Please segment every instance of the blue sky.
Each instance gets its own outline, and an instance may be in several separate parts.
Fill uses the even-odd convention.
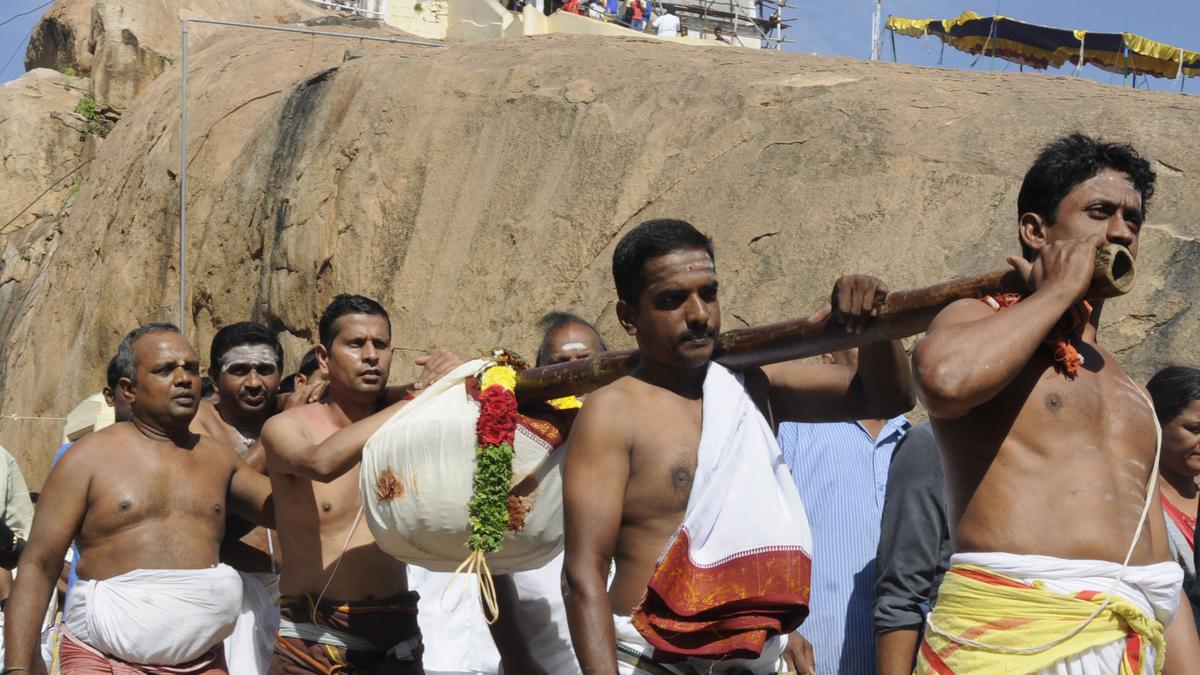
[[[1107,32],[1131,31],[1173,45],[1200,51],[1200,3],[1193,0],[1142,0],[1136,3],[1112,0],[907,0],[884,0],[882,13],[915,18],[952,18],[969,9],[983,15],[999,13],[1019,20],[1062,28]],[[789,50],[833,56],[868,57],[870,42],[870,20],[874,5],[873,0],[789,0],[795,5],[784,11],[792,26],[785,35],[793,42],[787,46]],[[0,83],[10,80],[22,74],[25,42],[44,10],[38,10],[0,26],[0,66],[14,54],[11,62],[0,70]],[[924,40],[896,37],[897,60],[905,63],[933,66],[938,64],[941,43],[935,39]],[[43,4],[47,0],[0,0],[0,21]],[[942,58],[944,67],[970,68],[975,58],[947,47]],[[1098,81],[1120,85],[1122,77],[1087,67],[1081,75]],[[1146,87],[1157,90],[1176,90],[1178,85],[1171,81],[1148,77]],[[892,59],[891,40],[885,32],[882,57]],[[1200,93],[1200,81],[1185,82],[1185,91]],[[987,71],[992,65],[988,58],[980,58],[974,68]],[[1017,65],[998,60],[994,68],[1016,70]]]
[[[985,17],[996,13],[1022,21],[1066,29],[1079,29],[1097,32],[1135,32],[1148,38],[1200,52],[1200,3],[1193,0],[1142,0],[1136,3],[1102,0],[883,0],[883,14],[912,18],[954,18],[969,9]],[[875,4],[873,0],[788,0],[796,6],[784,9],[784,16],[792,21],[784,36],[793,42],[785,46],[789,50],[833,56],[847,56],[866,59],[869,55],[871,19]],[[917,39],[895,36],[897,61],[911,64],[937,66],[942,43],[935,38]],[[970,69],[975,57],[946,46],[943,57],[943,67]],[[1080,75],[1102,82],[1120,85],[1123,78],[1088,66]],[[1175,91],[1180,86],[1175,81],[1147,77],[1146,87],[1139,78],[1138,88]],[[881,58],[892,60],[892,50],[890,34],[885,31]],[[1189,93],[1200,93],[1200,80],[1193,78],[1183,85]],[[1017,65],[997,59],[994,69],[1016,71]],[[990,59],[981,57],[973,68],[986,71],[992,67]],[[1068,64],[1067,69],[1051,73],[1071,74],[1075,66]]]

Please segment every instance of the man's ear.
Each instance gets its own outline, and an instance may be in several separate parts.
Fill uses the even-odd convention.
[[[1039,253],[1046,243],[1046,228],[1049,226],[1040,214],[1028,212],[1021,216],[1019,223],[1019,237],[1025,248]]]
[[[327,375],[329,374],[328,359],[328,352],[326,348],[323,344],[318,344],[315,349],[315,354],[320,370]]]
[[[121,377],[118,381],[117,386],[123,396],[130,407],[132,409],[135,404],[136,398],[133,381],[129,378],[125,377]]]
[[[634,319],[636,312],[636,307],[622,300],[618,300],[616,308],[617,317],[620,324],[624,329],[628,335],[636,336],[637,329]]]

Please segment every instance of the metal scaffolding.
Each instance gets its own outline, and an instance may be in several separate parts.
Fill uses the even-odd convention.
[[[787,0],[685,0],[677,3],[664,3],[676,12],[689,33],[704,38],[715,36],[720,28],[723,37],[733,44],[743,46],[756,46],[768,49],[780,49],[787,41],[782,35],[787,26],[782,17],[782,10],[787,7]]]

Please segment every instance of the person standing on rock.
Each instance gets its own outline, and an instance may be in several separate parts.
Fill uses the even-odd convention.
[[[383,552],[362,520],[363,499],[359,481],[362,449],[371,436],[406,403],[403,399],[387,406],[385,389],[391,365],[391,329],[388,314],[378,302],[359,295],[339,295],[325,308],[319,323],[318,363],[329,385],[323,401],[289,409],[267,421],[261,436],[278,505],[278,534],[286,565],[281,574],[281,620],[269,674],[322,673],[350,669],[380,674],[415,675],[422,673],[422,639],[417,620],[418,594],[409,590],[405,563]],[[530,661],[526,644],[521,639],[497,639],[506,672],[538,674],[544,671]],[[416,362],[426,368],[411,389],[419,391],[463,361],[445,348]],[[502,615],[493,627],[493,635],[521,635],[513,622],[511,579],[502,576],[497,583]]]
[[[1147,161],[1128,145],[1105,143],[1076,132],[1046,145],[1026,174],[1018,198],[1018,234],[1023,256],[1008,259],[1029,287],[1026,293],[953,302],[936,317],[912,355],[919,395],[929,413],[945,467],[955,552],[928,620],[916,670],[922,673],[971,672],[1196,672],[1200,649],[1187,601],[1180,603],[1182,571],[1171,559],[1155,475],[1162,435],[1148,393],[1124,372],[1114,356],[1097,341],[1103,301],[1087,297],[1098,249],[1109,243],[1125,246],[1134,254],[1156,178]]]
[[[221,642],[232,630],[241,605],[242,581],[234,570],[218,561],[227,510],[265,526],[273,526],[269,483],[230,448],[188,430],[199,403],[199,364],[194,350],[173,325],[148,323],[127,335],[118,348],[119,357],[134,365],[136,377],[122,377],[118,384],[131,409],[132,419],[86,435],[55,465],[45,485],[7,611],[5,672],[45,673],[46,665],[37,654],[40,623],[62,568],[65,551],[74,538],[79,545],[78,582],[71,590],[63,616],[64,634],[60,652],[61,672],[105,672],[133,667],[153,671],[166,666],[199,673],[225,673]]]
[[[717,277],[711,240],[685,221],[651,220],[631,230],[615,247],[613,265],[619,322],[637,341],[641,356],[635,372],[590,394],[572,429],[564,468],[565,546],[565,591],[572,640],[585,675],[683,672],[666,661],[703,672],[776,673],[783,658],[793,670],[811,670],[811,654],[804,654],[801,637],[787,638],[807,615],[812,544],[804,509],[774,435],[778,421],[886,419],[910,409],[912,399],[907,357],[898,341],[862,347],[858,369],[840,365],[787,363],[735,373],[711,361],[720,323]],[[876,277],[852,275],[840,278],[832,289],[837,315],[851,331],[865,326],[887,290]],[[808,319],[819,324],[831,316],[828,305]]]

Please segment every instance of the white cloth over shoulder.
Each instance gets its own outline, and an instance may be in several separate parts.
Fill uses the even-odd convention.
[[[710,364],[703,388],[702,431],[694,479],[680,532],[686,531],[690,543],[688,553],[691,561],[700,566],[710,566],[736,558],[785,549],[800,551],[811,558],[812,538],[805,509],[771,427],[746,390],[741,376],[714,362]]]
[[[770,425],[749,395],[740,376],[712,362],[703,385],[702,425],[694,477],[683,521],[656,565],[644,598],[632,615],[633,623],[649,643],[666,654],[711,659],[762,653],[768,647],[762,641],[794,631],[807,614],[811,570],[812,540],[804,507]]]
[[[275,645],[275,635],[280,623],[279,592],[279,575],[270,573],[251,573],[238,571],[243,584],[243,596],[240,611],[233,632],[224,641],[225,656],[229,675],[265,675],[272,657]]]
[[[954,554],[950,564],[967,564],[981,567],[1026,583],[1043,582],[1047,590],[1069,595],[1083,591],[1107,592],[1121,572],[1121,563],[1093,560],[1072,560],[1048,556],[989,552]],[[1167,627],[1173,619],[1179,603],[1183,571],[1174,561],[1128,567],[1114,593],[1129,601]],[[1118,675],[1126,641],[1124,639],[1094,648],[1058,662],[1051,668],[1041,671],[1041,675]],[[1144,673],[1154,673],[1155,654],[1152,646],[1148,646]]]
[[[196,659],[231,634],[242,606],[243,582],[237,571],[222,563],[216,567],[199,569],[139,569],[105,580],[78,580],[69,596],[64,613],[65,627],[77,638],[103,653],[131,663],[161,666],[172,666]]]
[[[471,531],[467,507],[473,493],[479,403],[467,392],[466,379],[477,374],[488,362],[476,359],[461,365],[426,389],[389,419],[366,443],[362,457],[360,485],[364,499],[364,517],[381,550],[398,559],[437,572],[453,572],[471,553],[465,546]],[[521,424],[514,433],[513,484],[532,479],[538,487],[521,500],[529,505],[521,531],[507,533],[500,550],[486,556],[493,574],[503,574],[540,568],[562,551],[563,533],[561,463],[565,453]]]

